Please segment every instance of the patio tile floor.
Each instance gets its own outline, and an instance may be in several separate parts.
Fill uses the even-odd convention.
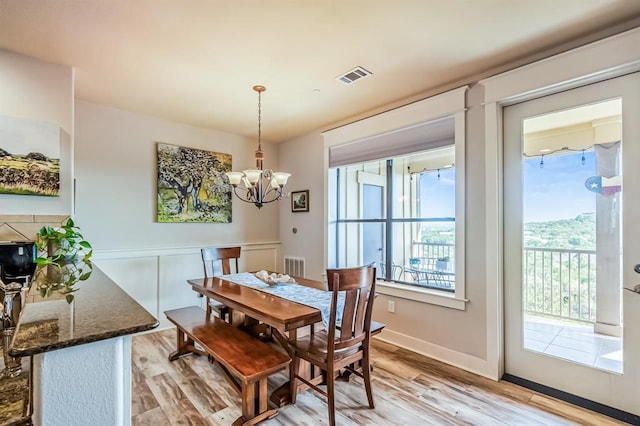
[[[622,338],[595,334],[592,326],[586,326],[555,321],[551,319],[525,315],[524,322],[524,349],[539,352],[552,356],[596,368],[622,374]]]

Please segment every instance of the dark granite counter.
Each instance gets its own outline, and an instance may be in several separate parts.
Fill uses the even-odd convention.
[[[45,280],[44,274],[39,274],[31,285],[9,353],[17,358],[131,334],[152,329],[160,323],[99,269],[95,265],[89,278],[74,285],[73,300],[70,304],[66,299],[65,295],[54,292],[48,297],[39,295],[38,284]]]
[[[23,371],[15,377],[4,376],[0,377],[0,425],[9,425],[13,426],[31,424],[29,401],[29,367],[28,358],[24,358],[22,363],[23,367]],[[0,358],[0,369],[4,369],[4,362]]]

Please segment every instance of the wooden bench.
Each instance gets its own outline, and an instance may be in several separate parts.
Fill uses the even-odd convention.
[[[206,310],[193,306],[163,312],[166,316],[177,328],[177,350],[169,355],[170,362],[185,354],[192,353],[204,355],[208,354],[219,368],[225,378],[242,397],[242,415],[232,425],[253,425],[263,420],[276,416],[278,412],[268,407],[267,386],[267,378],[274,373],[286,369],[291,361],[289,357],[257,339],[218,318],[206,319]],[[196,342],[203,350],[197,349]]]

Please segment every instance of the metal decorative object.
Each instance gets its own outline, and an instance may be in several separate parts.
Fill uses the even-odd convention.
[[[227,172],[226,174],[237,198],[244,202],[251,203],[260,208],[265,204],[276,201],[281,200],[284,194],[284,188],[290,175],[289,173],[279,172],[273,172],[272,170],[263,168],[263,164],[264,154],[261,148],[261,94],[267,89],[263,86],[257,85],[252,88],[258,93],[258,148],[255,153],[256,164],[256,168],[245,170],[241,172]]]
[[[3,359],[5,368],[0,375],[7,377],[17,377],[22,371],[21,359],[10,356],[8,353],[11,341],[17,325],[22,305],[21,298],[22,284],[15,282],[6,284],[0,280],[0,289],[3,295],[2,317],[1,317],[3,341]]]

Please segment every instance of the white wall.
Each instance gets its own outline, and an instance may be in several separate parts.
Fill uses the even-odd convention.
[[[131,391],[130,368],[131,356],[130,335],[35,356],[33,367],[33,415],[35,424],[85,424],[89,423],[104,424],[114,421],[118,424],[127,424],[130,420]],[[5,215],[5,220],[27,221],[19,215],[37,217],[44,222],[59,221],[59,215],[65,216],[72,213],[73,197],[73,153],[74,113],[73,70],[69,67],[50,64],[31,58],[0,50],[0,115],[28,118],[33,120],[50,122],[59,126],[61,137],[61,188],[59,197],[23,196],[0,194],[0,214]],[[81,404],[86,400],[91,400],[92,404]],[[85,396],[84,400],[77,395]]]
[[[95,263],[118,285],[160,321],[160,328],[171,326],[163,313],[167,310],[193,305],[203,306],[203,299],[196,294],[187,283],[188,279],[203,277],[203,268],[199,246],[190,248],[167,248],[131,250],[110,250],[97,252],[94,256]],[[239,271],[253,271],[262,269],[277,270],[282,258],[279,243],[250,243],[241,245],[241,255],[239,263]]]
[[[77,198],[75,218],[84,235],[94,245],[96,264],[165,326],[168,325],[163,312],[168,309],[200,304],[202,302],[186,283],[186,279],[203,277],[199,248],[205,246],[242,245],[241,270],[278,269],[282,262],[279,241],[278,203],[269,204],[258,210],[254,205],[243,203],[234,198],[232,222],[227,224],[217,223],[156,223],[157,170],[156,165],[156,142],[160,142],[232,154],[233,170],[254,167],[255,141],[231,134],[187,125],[137,113],[78,100],[76,104],[76,188]],[[263,142],[266,167],[277,168],[277,145]]]
[[[486,294],[484,257],[473,256],[484,249],[484,147],[484,118],[482,106],[483,92],[481,87],[476,86],[467,91],[467,103],[469,108],[466,114],[467,140],[466,213],[467,240],[466,250],[467,299],[471,300],[464,311],[379,294],[374,305],[374,319],[387,325],[382,337],[400,345],[479,372],[483,370],[486,357],[486,315],[485,304]],[[284,254],[305,257],[310,278],[319,279],[324,272],[326,252],[323,242],[325,199],[324,140],[320,132],[316,131],[282,144],[280,159],[281,168],[290,171],[301,169],[305,173],[301,178],[306,187],[291,187],[292,190],[310,188],[310,213],[298,214],[281,210],[282,248]],[[395,300],[395,313],[387,312],[388,300]],[[298,234],[292,234],[290,229],[294,226],[298,228]]]
[[[278,203],[269,204],[258,210],[255,206],[240,202],[234,198],[232,224],[204,223],[156,223],[157,170],[156,165],[156,142],[185,146],[232,154],[234,170],[254,166],[255,142],[236,135],[187,125],[110,107],[79,101],[76,105],[76,141],[75,145],[76,179],[76,222],[81,226],[85,236],[97,250],[186,247],[237,244],[248,242],[276,241],[279,236]],[[263,143],[266,167],[277,168],[278,150],[273,144]]]
[[[502,373],[502,255],[501,171],[501,131],[500,102],[514,102],[520,99],[557,91],[568,85],[584,84],[640,68],[640,58],[636,49],[640,28],[612,38],[610,42],[587,46],[523,67],[524,71],[515,70],[477,84],[470,84],[466,101],[466,259],[465,263],[467,304],[463,311],[410,300],[395,298],[395,314],[386,311],[389,296],[379,295],[374,306],[374,318],[387,326],[381,337],[405,347],[492,378],[499,378]],[[306,173],[315,177],[323,173],[324,153],[318,153],[321,137],[319,130],[286,142],[282,147],[281,164],[282,169],[293,169],[303,158]],[[283,237],[283,252],[306,257],[308,270],[319,271],[324,267],[326,247],[319,256],[317,244],[302,244],[293,237]],[[308,215],[297,219],[296,225],[299,229],[320,230],[327,226],[322,217]],[[317,179],[308,185],[312,191],[323,190],[324,179]],[[281,227],[290,219],[290,214],[281,210]],[[326,209],[326,205],[318,206],[317,202],[310,207]],[[315,200],[324,199],[319,194]]]
[[[292,174],[287,185],[287,191],[309,190],[309,212],[291,212],[291,199],[286,200],[280,210],[280,239],[286,248],[283,252],[283,256],[302,257],[306,258],[306,276],[311,279],[323,280],[325,250],[323,241],[326,224],[324,224],[325,171],[323,167],[323,158],[324,154],[322,134],[316,132],[281,144],[280,149],[280,160],[281,168]],[[294,228],[298,229],[296,233],[292,232]]]
[[[52,123],[60,127],[61,146],[60,153],[60,193],[59,197],[27,196],[0,194],[0,214],[67,215],[71,213],[73,198],[72,184],[73,168],[73,120],[74,94],[73,71],[70,67],[52,64],[0,49],[0,115],[24,118]]]
[[[130,334],[109,339],[33,355],[32,388],[33,425],[42,426],[54,426],[115,425],[122,426],[131,424],[131,369],[132,355]]]
[[[255,143],[240,136],[192,126],[86,102],[78,102],[73,115],[73,73],[71,69],[0,51],[0,114],[26,117],[59,123],[75,147],[75,176],[77,180],[76,220],[101,257],[118,270],[112,274],[122,276],[128,290],[158,314],[172,295],[174,285],[181,289],[183,278],[196,268],[197,247],[207,245],[255,244],[262,250],[262,242],[268,254],[251,267],[274,260],[278,266],[282,254],[307,258],[307,276],[321,280],[325,265],[324,229],[325,185],[323,138],[318,130],[283,143],[280,147],[265,143],[266,165],[293,173],[287,190],[310,189],[310,213],[291,213],[289,200],[264,207],[259,211],[253,206],[234,201],[233,224],[160,224],[155,222],[156,190],[155,141],[233,154],[234,170],[252,166]],[[383,337],[415,350],[496,378],[499,363],[501,332],[501,300],[499,180],[500,153],[495,139],[499,129],[497,111],[485,110],[483,104],[534,92],[542,85],[532,83],[544,78],[556,81],[573,78],[579,69],[602,68],[602,60],[637,51],[634,44],[609,50],[607,55],[584,56],[572,66],[558,66],[554,73],[542,72],[530,65],[531,78],[523,78],[521,73],[513,73],[514,84],[500,83],[500,87],[518,86],[518,92],[500,92],[487,81],[471,87],[467,93],[466,132],[467,137],[466,196],[466,310],[462,311],[403,299],[396,299],[396,314],[386,313],[388,295],[376,299],[374,318],[387,324]],[[57,199],[40,206],[20,197],[0,195],[0,213],[58,213]],[[161,276],[166,265],[181,265],[180,276]],[[484,91],[490,89],[493,97],[485,99]],[[613,64],[610,72],[619,72],[621,68]],[[550,92],[558,85],[545,83]],[[137,268],[142,272],[136,275],[127,272]],[[485,123],[495,127],[485,132]],[[142,254],[150,250],[152,259]],[[278,239],[284,241],[280,250]]]

